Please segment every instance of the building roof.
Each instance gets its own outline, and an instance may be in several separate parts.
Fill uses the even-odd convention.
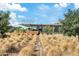
[[[28,26],[61,26],[61,24],[21,24],[19,25]]]

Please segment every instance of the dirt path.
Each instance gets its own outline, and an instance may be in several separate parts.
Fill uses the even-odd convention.
[[[39,36],[38,34],[35,44],[34,53],[31,54],[34,56],[42,56],[42,47]]]

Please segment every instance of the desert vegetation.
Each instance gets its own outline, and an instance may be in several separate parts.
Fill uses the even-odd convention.
[[[64,36],[61,34],[51,34],[53,35],[49,34],[44,34],[40,33],[40,35],[37,35],[38,32],[36,31],[32,31],[20,32],[16,32],[16,31],[11,33],[7,33],[5,34],[10,35],[5,38],[0,38],[0,55],[3,55],[8,53],[9,56],[12,52],[13,54],[11,55],[25,56],[29,56],[38,55],[41,51],[41,55],[44,56],[64,56],[69,55],[67,56],[71,55],[75,55],[75,56],[79,55],[79,45],[78,38],[73,36],[69,37],[70,36]],[[38,45],[39,41],[40,43],[41,44],[37,47],[34,46]]]
[[[29,52],[31,48],[31,50],[33,50],[35,44],[35,41],[36,41],[36,31],[35,34],[33,32],[30,33],[30,32],[26,32],[24,33],[24,32],[16,32],[16,31],[12,33],[6,33],[8,35],[6,38],[0,38],[0,52],[1,52],[0,55],[2,52],[5,52],[3,53],[4,54],[4,53],[19,53],[21,55],[21,53],[26,53],[26,52]],[[26,47],[25,49],[24,47]],[[21,52],[19,53],[19,51]],[[22,50],[21,49],[22,49]],[[21,50],[21,51],[20,51]],[[28,51],[27,51],[28,50]],[[31,53],[32,53],[32,52]],[[24,55],[24,54],[23,55]],[[27,54],[26,55],[27,55]]]

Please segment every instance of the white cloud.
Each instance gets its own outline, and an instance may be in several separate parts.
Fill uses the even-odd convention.
[[[75,8],[78,9],[79,7],[79,3],[74,3]]]
[[[43,15],[43,13],[40,13],[36,15],[40,17],[47,18],[48,16],[48,15],[44,13]]]
[[[21,23],[17,21],[16,16],[17,18],[16,13],[12,12],[11,11],[9,18],[10,16],[10,20],[9,21],[11,26],[17,27],[21,27],[26,28],[23,26],[19,24]],[[19,17],[24,17],[20,15],[19,15]]]
[[[55,4],[54,7],[59,7],[59,5],[57,4]]]
[[[11,4],[7,3],[8,4],[1,3],[0,6],[0,10],[12,10],[16,11],[27,12],[29,10],[27,8],[23,7],[19,4],[14,4],[16,3]]]
[[[19,10],[23,12],[26,11],[27,12],[29,10],[24,7]]]
[[[48,15],[44,14],[40,15],[43,17],[48,17]]]
[[[58,3],[57,5],[57,3],[53,6],[56,7],[63,7],[63,8],[68,6],[68,4],[66,3]]]
[[[0,10],[5,10],[3,11],[10,10],[16,11],[27,12],[28,11],[27,8],[23,7],[19,4],[13,4],[15,3],[11,4],[7,3],[3,4],[5,3],[0,3]],[[17,17],[16,13],[12,12],[11,11],[9,18],[10,16],[10,20],[9,21],[11,26],[18,26],[19,24],[19,23],[16,18]],[[18,17],[23,18],[24,16],[19,15]]]
[[[19,24],[16,19],[16,13],[12,12],[11,12],[9,18],[10,16],[10,20],[9,21],[11,26],[15,26],[19,25]]]
[[[9,4],[8,8],[9,6],[9,9],[13,10],[11,9],[22,11],[23,12],[28,11],[27,8],[23,7],[19,4]]]
[[[8,6],[7,8],[8,4],[0,3],[0,10],[8,10]]]
[[[51,8],[47,5],[43,4],[39,6],[38,9],[41,10],[49,10]]]
[[[66,3],[60,3],[58,4],[62,7],[67,7],[69,5]]]
[[[11,12],[10,14],[10,18],[15,19],[16,17],[16,13]]]
[[[24,18],[26,17],[22,15],[18,15],[18,18]]]

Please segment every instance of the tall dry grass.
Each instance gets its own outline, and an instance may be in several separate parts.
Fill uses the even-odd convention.
[[[40,48],[41,47],[43,48],[41,49],[43,54],[41,55],[50,56],[58,56],[56,55],[60,56],[58,55],[62,56],[69,55],[67,56],[71,55],[75,55],[73,56],[79,55],[79,42],[77,38],[73,36],[69,37],[70,36],[65,36],[61,34],[48,34],[50,35],[46,34],[42,34],[42,32],[40,35],[36,35],[39,33],[37,31],[33,31],[19,32],[15,32],[17,31],[11,33],[7,33],[9,36],[6,38],[0,38],[0,54],[7,53],[17,53],[19,55],[24,55],[24,56],[28,55],[32,55],[33,52],[34,54],[34,49],[36,44],[35,44],[37,40],[39,40],[41,44],[42,45],[38,47]]]

